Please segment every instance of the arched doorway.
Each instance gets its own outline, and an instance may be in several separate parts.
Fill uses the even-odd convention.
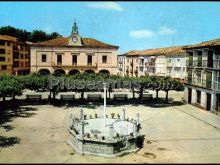
[[[80,72],[80,71],[76,69],[71,70],[69,71],[69,75],[73,75],[81,73]]]
[[[103,70],[105,69],[101,70],[100,69],[99,74],[111,75],[109,74],[111,73],[107,70]]]
[[[51,72],[47,69],[42,69],[37,72],[41,75],[49,75],[50,73]]]
[[[92,70],[87,70],[83,73],[88,73],[93,74],[96,72]]]
[[[54,75],[57,76],[61,76],[66,74],[67,73],[63,70],[61,69],[57,69],[54,71]]]

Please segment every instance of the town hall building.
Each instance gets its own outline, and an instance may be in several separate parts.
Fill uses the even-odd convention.
[[[52,74],[61,74],[72,75],[78,73],[82,73],[86,72],[91,73],[100,73],[117,74],[117,51],[119,47],[102,42],[92,38],[83,38],[79,35],[78,28],[76,22],[74,22],[71,35],[67,38],[63,37],[59,37],[55,39],[37,43],[31,45],[31,56],[30,69],[31,73]]]

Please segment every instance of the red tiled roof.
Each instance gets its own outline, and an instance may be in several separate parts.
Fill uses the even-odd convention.
[[[17,40],[17,38],[15,37],[10,36],[6,35],[0,35],[0,40],[3,40],[16,42]]]
[[[31,46],[38,46],[55,47],[69,47],[68,45],[69,39],[70,38],[60,37],[58,38],[42,42],[36,43],[35,43]],[[111,45],[97,40],[92,38],[82,38],[82,45],[83,47],[94,48],[112,48],[117,49],[120,47],[112,45]],[[73,46],[69,46],[71,47]]]
[[[216,39],[204,42],[198,44],[190,45],[183,47],[185,49],[191,49],[195,48],[208,47],[216,46],[220,46],[220,38],[219,38],[217,39]]]
[[[175,46],[177,47],[173,47],[157,48],[153,49],[139,50],[133,50],[126,53],[124,54],[127,56],[151,56],[164,55],[168,55],[166,56],[173,55],[182,54],[184,53],[184,49],[183,51],[182,46]]]

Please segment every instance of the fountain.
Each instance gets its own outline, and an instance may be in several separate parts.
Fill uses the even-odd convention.
[[[137,119],[130,121],[125,119],[125,109],[122,110],[122,117],[114,118],[113,114],[111,119],[106,116],[106,83],[103,83],[104,89],[104,97],[103,116],[99,117],[95,114],[94,118],[90,118],[86,119],[84,115],[83,109],[80,110],[80,118],[73,118],[69,129],[70,137],[67,142],[77,153],[83,154],[95,155],[107,157],[114,157],[126,154],[131,152],[135,152],[139,150],[139,140],[143,140],[143,136],[139,132],[140,125],[139,118],[139,114],[137,114]]]

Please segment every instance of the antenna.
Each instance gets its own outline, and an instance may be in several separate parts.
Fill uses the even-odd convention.
[[[203,29],[202,32],[202,42],[204,42],[203,37]]]

